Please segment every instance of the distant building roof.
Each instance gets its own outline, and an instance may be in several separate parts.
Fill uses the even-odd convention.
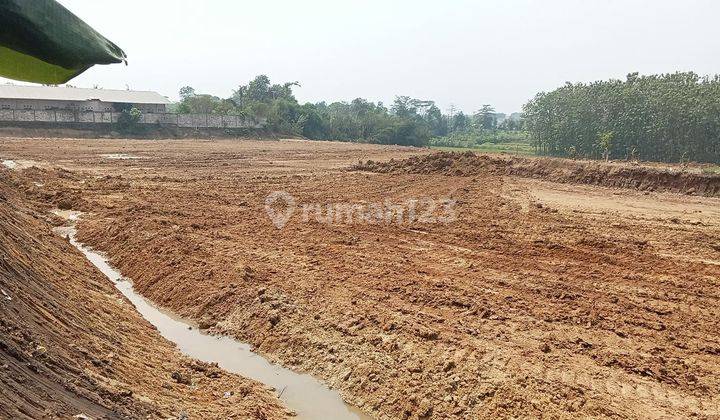
[[[41,86],[31,86],[7,84],[0,84],[0,98],[12,99],[78,101],[99,100],[104,102],[119,103],[146,104],[170,104],[171,102],[165,97],[155,92],[149,91],[138,91],[63,87]]]

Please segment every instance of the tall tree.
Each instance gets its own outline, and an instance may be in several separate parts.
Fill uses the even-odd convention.
[[[495,109],[489,104],[484,104],[481,109],[477,111],[474,115],[475,122],[479,128],[490,130],[495,129],[496,127]]]
[[[675,162],[686,159],[705,162],[720,162],[720,80],[718,76],[702,78],[690,71],[669,74],[642,76],[636,73],[630,73],[624,81],[618,80],[599,81],[588,84],[570,83],[551,92],[539,94],[525,106],[525,123],[538,152],[558,156],[575,155],[588,158],[639,159]]]

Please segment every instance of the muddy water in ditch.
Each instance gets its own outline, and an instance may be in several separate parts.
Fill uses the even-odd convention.
[[[271,363],[250,350],[250,346],[229,337],[207,335],[195,328],[191,323],[158,308],[134,291],[132,283],[110,265],[106,257],[78,242],[75,237],[76,233],[75,226],[55,228],[56,233],[69,238],[71,244],[81,251],[91,263],[110,279],[119,291],[128,298],[142,316],[156,327],[162,336],[175,343],[181,352],[190,357],[207,362],[217,362],[220,367],[226,370],[258,381],[275,388],[286,406],[297,413],[297,419],[370,419],[355,407],[345,404],[337,392],[331,390],[310,375],[300,374]],[[54,213],[70,221],[76,221],[81,214],[77,212],[62,212],[58,211]]]

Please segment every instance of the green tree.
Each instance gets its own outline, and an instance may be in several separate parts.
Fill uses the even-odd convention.
[[[181,113],[204,114],[211,114],[222,102],[220,98],[211,95],[203,94],[194,94],[191,96],[187,96],[182,99],[178,107],[178,112]]]
[[[642,76],[636,73],[629,74],[625,80],[612,80],[589,83],[567,84],[551,92],[539,94],[524,106],[524,121],[538,153],[557,156],[567,156],[572,149],[580,158],[637,159],[677,162],[684,158],[704,162],[720,162],[720,80],[718,76],[702,78],[689,71],[668,74]],[[612,137],[601,139],[599,133],[612,133]],[[608,148],[604,146],[604,140],[609,140]]]
[[[137,134],[140,130],[140,122],[142,118],[142,111],[135,107],[130,107],[132,108],[122,110],[119,115],[117,121],[116,126],[118,131],[124,134]]]
[[[609,160],[610,151],[612,147],[612,141],[614,137],[614,133],[610,132],[603,132],[598,134],[598,145],[601,151],[602,151],[603,159],[607,161]]]
[[[193,96],[195,96],[195,89],[189,86],[185,86],[179,90],[179,95],[181,99],[181,100],[185,100]]]
[[[495,109],[490,105],[484,104],[481,109],[477,111],[474,115],[475,123],[479,128],[487,130],[492,130],[496,128]]]
[[[451,126],[453,132],[467,132],[471,127],[471,122],[470,118],[461,111],[452,117]]]

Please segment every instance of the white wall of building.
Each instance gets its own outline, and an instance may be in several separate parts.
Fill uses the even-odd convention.
[[[113,112],[118,110],[123,105],[129,105],[138,108],[144,113],[162,113],[166,112],[166,108],[165,104],[117,104],[99,101],[98,100],[82,101],[39,100],[33,99],[10,99],[0,98],[0,110],[37,111],[60,110],[68,110],[82,112],[90,111],[97,112]]]

